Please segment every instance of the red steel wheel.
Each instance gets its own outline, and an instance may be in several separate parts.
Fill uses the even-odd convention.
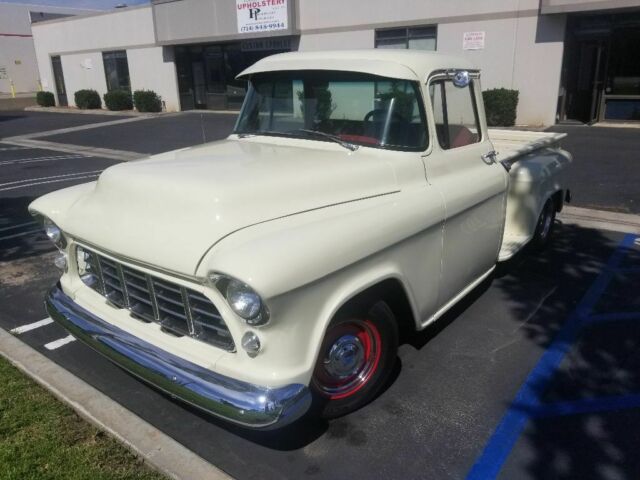
[[[327,329],[320,351],[311,383],[312,389],[322,404],[322,417],[332,417],[342,415],[358,408],[372,399],[386,381],[394,364],[397,350],[397,330],[393,315],[385,303],[379,303],[363,318],[345,318],[332,322]]]
[[[335,400],[351,396],[363,387],[371,378],[378,366],[381,354],[381,341],[379,331],[373,323],[367,320],[350,320],[330,327],[323,343],[324,356],[317,365],[314,378],[316,388],[329,399]]]

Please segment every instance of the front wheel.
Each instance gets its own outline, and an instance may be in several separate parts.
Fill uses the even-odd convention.
[[[333,418],[347,414],[361,407],[373,399],[388,380],[396,360],[398,345],[398,333],[394,315],[385,303],[379,302],[363,315],[351,315],[338,318],[331,322],[326,332],[315,367],[311,385],[315,402],[321,416],[325,418]]]

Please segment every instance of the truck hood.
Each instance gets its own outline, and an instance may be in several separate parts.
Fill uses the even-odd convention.
[[[256,138],[238,140],[232,139],[154,156],[146,160],[117,165],[103,171],[94,188],[79,198],[60,218],[60,227],[79,239],[121,256],[186,275],[194,275],[199,261],[212,245],[234,232],[252,225],[307,211],[390,193],[399,190],[393,166],[388,161],[365,147],[351,153],[338,145],[323,142],[287,140],[290,145],[277,145]]]

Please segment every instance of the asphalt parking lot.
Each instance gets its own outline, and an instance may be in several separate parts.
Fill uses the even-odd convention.
[[[145,386],[68,336],[61,328],[50,322],[29,330],[20,328],[45,319],[42,297],[56,279],[52,247],[27,216],[26,207],[36,195],[92,179],[115,160],[0,144],[0,328],[16,331],[19,338],[236,478],[431,478],[615,479],[640,477],[640,459],[636,452],[640,439],[640,332],[636,322],[640,321],[640,241],[634,236],[558,224],[551,247],[540,255],[527,250],[510,261],[431,328],[402,347],[393,381],[379,398],[354,414],[331,422],[306,419],[279,432],[248,432],[202,415]],[[151,135],[137,141],[154,145],[152,133],[192,131],[199,115],[193,114],[181,123],[167,117],[126,124],[144,126]],[[103,148],[125,149],[125,134],[112,126],[90,131],[104,140]],[[224,126],[233,116],[218,120],[210,119],[205,133],[210,139],[227,135]],[[148,153],[147,147],[138,147],[140,153]]]

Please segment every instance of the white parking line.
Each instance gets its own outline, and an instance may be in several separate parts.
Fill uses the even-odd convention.
[[[40,229],[34,229],[36,230],[31,230],[23,232],[0,237],[0,241],[8,240],[11,239],[25,236],[35,234],[40,234],[38,233],[44,234],[44,231]]]
[[[99,173],[87,172],[78,173],[54,177],[44,177],[41,179],[27,179],[32,181],[29,183],[23,183],[16,185],[9,186],[1,188],[0,192],[45,184],[78,180],[82,179],[95,178],[99,176]],[[0,187],[4,185],[10,185],[8,184],[0,184]],[[94,172],[100,172],[103,170],[98,170]],[[19,182],[10,182],[12,184]],[[43,181],[36,181],[38,180],[45,180]],[[50,181],[49,178],[53,178]],[[25,182],[26,180],[20,181]]]
[[[0,161],[0,165],[24,164],[38,162],[43,162],[63,160],[69,159],[90,158],[86,155],[75,154],[77,155],[63,155],[59,156],[39,157],[35,157],[29,158]]]
[[[39,177],[23,179],[4,183],[0,183],[0,187],[8,186],[35,181],[54,179],[73,176],[80,175],[84,175],[98,173],[103,170],[94,170],[96,171],[78,172],[51,176],[45,177]]]
[[[44,347],[49,350],[54,350],[59,348],[76,340],[75,339],[75,338],[71,335],[67,335],[69,336],[54,341],[46,344],[45,343]]]
[[[52,318],[48,318],[29,324],[20,326],[10,330],[10,333],[17,335],[48,325],[54,322]]]
[[[0,232],[6,231],[9,230],[13,230],[21,227],[33,225],[37,224],[37,222],[27,222],[4,227],[0,228]]]
[[[31,149],[28,147],[2,147],[4,148],[0,148],[0,151],[7,151],[22,150]]]

